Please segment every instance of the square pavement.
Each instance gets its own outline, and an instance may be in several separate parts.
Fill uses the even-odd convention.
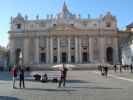
[[[107,78],[103,76],[100,75],[100,72],[96,71],[91,71],[85,70],[87,71],[68,71],[68,75],[67,80],[66,87],[64,87],[58,88],[58,83],[51,83],[53,82],[44,83],[33,81],[31,77],[34,73],[38,73],[43,74],[41,73],[46,73],[49,75],[54,74],[52,75],[59,74],[59,72],[47,71],[36,71],[30,73],[26,73],[26,82],[25,80],[26,88],[24,89],[18,89],[20,88],[14,89],[12,87],[12,82],[10,74],[7,72],[0,72],[0,100],[133,100],[133,81],[128,81],[128,79],[131,80],[133,80],[133,73],[128,72],[118,73],[120,72],[115,73],[114,71],[109,71],[109,75]],[[18,87],[19,82],[17,80],[16,86]]]

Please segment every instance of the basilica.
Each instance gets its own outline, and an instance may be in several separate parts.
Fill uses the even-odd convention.
[[[19,13],[16,17],[11,17],[11,26],[9,32],[8,31],[9,35],[10,43],[9,41],[10,57],[10,64],[12,64],[19,63],[20,57],[20,53],[21,55],[23,64],[26,65],[34,65],[55,64],[67,63],[74,64],[92,64],[103,63],[116,64],[120,62],[119,51],[119,36],[116,17],[111,14],[111,12],[107,12],[106,14],[102,15],[100,15],[96,18],[90,18],[88,15],[88,18],[82,18],[80,14],[75,14],[71,13],[69,9],[66,4],[67,3],[64,3],[60,11],[56,15],[56,16],[51,15],[47,15],[47,17],[43,19],[39,18],[38,14],[35,19],[28,19],[28,16],[23,16]]]

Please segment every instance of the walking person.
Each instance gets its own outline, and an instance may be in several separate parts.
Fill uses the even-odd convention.
[[[108,67],[106,65],[104,68],[105,75],[107,78],[108,72]]]
[[[114,68],[115,73],[117,70],[117,65],[115,63]]]
[[[132,74],[133,71],[133,67],[131,63],[130,68]]]
[[[13,78],[13,88],[15,89],[16,88],[15,84],[17,79],[17,66],[15,64],[11,70],[11,71]]]
[[[98,67],[98,69],[102,74],[102,66],[100,64]]]
[[[63,67],[61,71],[61,75],[59,83],[59,87],[61,87],[62,82],[63,83],[63,87],[65,87],[66,79],[68,69],[64,66],[64,65],[63,63]]]
[[[20,81],[19,86],[21,89],[23,84],[23,88],[25,88],[24,75],[24,68],[22,68],[22,65],[19,70],[19,79]]]

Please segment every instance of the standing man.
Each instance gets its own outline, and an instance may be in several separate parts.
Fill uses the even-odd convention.
[[[104,67],[105,76],[107,77],[108,73],[108,68],[109,67],[105,66]]]
[[[63,63],[63,67],[61,71],[61,75],[59,83],[59,87],[61,87],[62,82],[63,83],[63,87],[65,87],[65,85],[67,74],[68,69],[64,66],[64,65]]]
[[[117,70],[117,65],[115,63],[114,68],[115,73]]]
[[[132,74],[133,71],[133,67],[131,63],[130,68]]]
[[[18,66],[14,65],[11,71],[13,78],[13,87],[15,90],[16,86],[15,88],[15,83],[17,79],[17,67]]]
[[[22,84],[24,89],[25,88],[24,75],[24,68],[22,68],[22,65],[19,70],[19,77],[20,81],[19,85],[21,89],[22,87],[21,88]]]

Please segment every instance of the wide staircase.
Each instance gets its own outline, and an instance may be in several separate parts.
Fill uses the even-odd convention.
[[[73,65],[73,67],[69,69],[76,70],[97,70],[98,66],[99,65],[101,64],[71,64],[69,65]],[[30,69],[33,70],[56,70],[59,68],[56,68],[52,67],[59,64],[41,64],[39,65],[29,65]],[[112,65],[106,65],[111,68],[112,68]],[[104,66],[106,66],[105,64]]]

